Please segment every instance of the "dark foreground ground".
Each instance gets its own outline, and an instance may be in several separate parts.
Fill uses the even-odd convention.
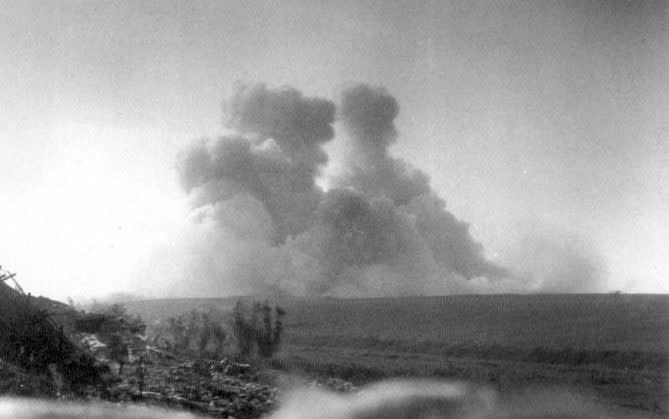
[[[331,298],[283,299],[276,301],[287,310],[285,338],[282,351],[271,366],[279,370],[318,377],[338,377],[359,385],[387,377],[432,377],[470,381],[488,386],[510,397],[531,388],[569,390],[597,403],[652,415],[669,413],[669,295],[504,295],[487,296],[418,297],[344,300]],[[140,315],[149,323],[195,309],[231,310],[236,299],[182,299],[146,301],[127,303],[129,310]]]
[[[38,371],[22,368],[0,360],[0,419],[17,417],[6,412],[2,405],[11,398],[43,400],[61,404],[85,404],[109,410],[109,415],[96,417],[122,417],[110,415],[115,410],[121,415],[128,406],[150,406],[190,412],[208,417],[246,419],[253,419],[267,415],[276,408],[276,394],[279,374],[268,369],[262,372],[254,367],[242,373],[226,373],[224,367],[217,361],[187,357],[163,357],[149,351],[144,354],[145,362],[142,367],[136,365],[127,365],[122,373],[95,385],[73,386],[61,383],[51,375]],[[142,388],[140,393],[138,368],[143,368]],[[76,417],[87,418],[86,413],[77,413]],[[24,409],[27,418],[34,417],[29,415],[30,409]],[[66,417],[45,415],[36,418]]]

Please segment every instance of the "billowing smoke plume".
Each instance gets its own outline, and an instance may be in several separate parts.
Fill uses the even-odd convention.
[[[182,266],[176,275],[188,276],[191,289],[198,287],[213,293],[272,293],[350,295],[382,295],[469,292],[475,284],[510,280],[506,269],[488,260],[481,245],[471,237],[468,225],[447,211],[445,202],[431,188],[428,177],[402,160],[391,156],[388,150],[398,136],[394,120],[400,110],[396,100],[383,89],[364,85],[355,85],[343,90],[339,106],[326,99],[306,97],[293,88],[270,89],[261,84],[249,85],[239,84],[224,107],[226,128],[233,133],[218,138],[195,140],[179,154],[177,164],[180,183],[190,200],[192,211],[182,246],[186,249],[170,256],[173,264]],[[340,128],[335,141],[345,144],[348,153],[337,165],[342,168],[339,174],[319,183],[329,158],[323,146],[335,138],[335,118]]]
[[[411,168],[401,160],[389,157],[388,148],[396,139],[396,131],[393,121],[399,110],[396,100],[382,89],[359,85],[344,91],[341,108],[342,120],[352,142],[352,153],[349,162],[350,173],[339,180],[339,186],[352,188],[373,199],[388,199],[398,211],[412,218],[412,226],[420,241],[428,248],[433,259],[440,268],[467,278],[480,277],[501,277],[507,274],[504,269],[486,260],[482,246],[472,239],[467,224],[458,220],[445,209],[445,202],[431,190],[427,176],[418,170]]]
[[[194,143],[180,154],[177,165],[183,189],[192,196],[194,208],[226,202],[240,195],[248,195],[260,203],[272,221],[272,243],[282,244],[287,236],[293,236],[302,232],[311,226],[321,198],[321,191],[314,183],[318,170],[328,159],[321,146],[335,135],[332,125],[335,115],[334,103],[326,100],[304,97],[295,89],[269,90],[263,85],[244,86],[238,85],[234,95],[226,105],[227,126],[238,134],[211,140],[204,139]]]
[[[280,408],[269,418],[274,419],[313,419],[317,418],[340,419],[439,419],[554,418],[622,418],[641,417],[622,410],[595,404],[593,398],[565,388],[539,388],[499,391],[461,382],[445,382],[425,380],[395,380],[373,384],[351,394],[337,394],[316,387],[296,389],[287,395]]]

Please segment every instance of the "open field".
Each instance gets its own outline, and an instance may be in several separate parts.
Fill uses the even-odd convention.
[[[390,376],[426,376],[475,381],[502,388],[533,386],[565,386],[605,403],[654,412],[668,412],[669,295],[497,295],[487,296],[413,297],[369,299],[295,298],[277,300],[287,311],[284,347],[275,365],[281,368],[314,374],[337,376],[359,383]],[[230,309],[236,299],[183,299],[179,300],[157,300],[127,303],[128,308],[149,321],[176,315],[193,308]]]
[[[467,343],[524,347],[543,347],[654,352],[669,354],[669,295],[478,295],[471,296],[415,297],[364,299],[304,298],[284,298],[275,301],[287,309],[286,325],[289,341],[300,341],[325,337],[338,339],[342,337],[354,342],[358,339],[374,339],[403,342],[439,342],[451,345]],[[231,309],[236,298],[218,299],[191,299],[139,301],[126,303],[127,307],[148,321],[180,314],[190,309],[212,307],[226,310]]]

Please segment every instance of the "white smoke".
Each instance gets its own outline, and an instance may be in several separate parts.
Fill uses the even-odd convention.
[[[227,135],[193,141],[178,154],[177,167],[180,183],[189,200],[192,212],[186,227],[174,248],[165,250],[162,257],[170,260],[159,274],[169,279],[174,291],[191,295],[252,294],[343,295],[347,296],[444,294],[521,288],[526,290],[527,275],[513,276],[508,269],[490,261],[486,256],[483,247],[472,238],[468,225],[448,211],[444,200],[431,188],[428,176],[399,158],[391,156],[388,149],[398,136],[394,120],[400,110],[396,100],[382,88],[356,84],[344,89],[338,106],[326,99],[306,97],[293,88],[271,89],[262,84],[238,84],[224,106]],[[341,168],[337,175],[319,183],[329,159],[323,146],[330,141],[341,142],[348,151],[336,165]],[[337,119],[343,131],[335,133],[334,124]],[[326,191],[320,184],[330,185]]]

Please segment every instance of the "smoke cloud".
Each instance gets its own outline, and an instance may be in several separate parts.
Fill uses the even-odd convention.
[[[293,236],[309,228],[312,223],[322,192],[314,183],[320,166],[327,162],[327,157],[321,145],[335,136],[332,125],[335,115],[334,103],[323,99],[303,97],[301,93],[294,89],[269,90],[262,84],[248,86],[239,84],[225,107],[227,120],[226,126],[238,133],[213,140],[203,139],[192,144],[180,153],[176,164],[182,187],[191,196],[193,208],[228,201],[234,197],[246,194],[259,202],[270,217],[273,225],[272,242],[276,244],[283,243],[288,236]]]
[[[353,155],[359,158],[349,158],[349,174],[340,179],[339,185],[360,191],[368,196],[389,199],[399,211],[411,216],[416,233],[429,249],[436,264],[442,269],[469,279],[482,276],[496,278],[509,275],[505,269],[486,260],[482,246],[471,238],[468,224],[459,220],[446,210],[445,202],[431,190],[427,176],[399,159],[389,157],[388,146],[394,142],[397,134],[393,121],[399,110],[396,100],[383,89],[362,85],[358,85],[345,90],[342,99],[342,120],[352,143]]]
[[[599,292],[606,288],[606,266],[602,257],[591,243],[575,234],[561,231],[552,231],[543,229],[525,233],[521,237],[511,250],[509,258],[518,272],[518,277],[524,277],[524,285],[526,290],[530,292],[561,293],[590,293]]]
[[[176,166],[180,184],[189,199],[191,214],[177,246],[161,255],[170,261],[160,274],[176,284],[188,278],[188,289],[219,294],[268,294],[275,293],[353,296],[463,293],[497,283],[527,284],[511,275],[508,269],[487,259],[483,247],[471,237],[468,225],[448,211],[444,200],[431,188],[428,176],[401,159],[390,155],[389,148],[397,139],[398,133],[394,121],[399,112],[399,104],[384,88],[356,84],[343,89],[338,105],[324,98],[307,97],[293,88],[272,89],[262,84],[240,84],[223,106],[226,136],[194,140],[178,154]],[[324,180],[324,169],[329,162],[324,145],[333,140],[343,145],[347,151],[336,164],[342,170]]]

